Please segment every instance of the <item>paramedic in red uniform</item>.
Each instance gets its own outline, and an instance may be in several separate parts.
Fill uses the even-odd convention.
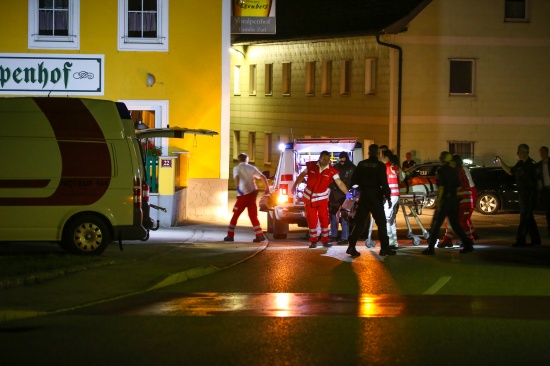
[[[252,242],[263,242],[265,238],[258,219],[258,211],[256,203],[256,199],[258,194],[258,189],[256,183],[256,179],[261,179],[265,187],[265,193],[269,195],[270,191],[267,179],[255,166],[248,164],[248,157],[245,153],[241,153],[238,157],[239,164],[233,168],[233,174],[238,194],[236,203],[233,209],[233,215],[228,228],[228,233],[224,240],[234,242],[234,233],[238,218],[246,208],[256,237]]]
[[[307,174],[307,185],[303,193],[303,199],[305,206],[305,211],[309,229],[310,248],[315,248],[318,240],[317,225],[319,221],[321,228],[321,240],[324,247],[330,247],[329,229],[328,227],[329,223],[328,200],[330,191],[329,186],[333,180],[342,192],[347,193],[348,190],[344,182],[340,179],[338,171],[330,165],[330,153],[327,151],[321,151],[318,162],[307,162],[306,167],[297,178],[292,187],[292,191],[296,193],[296,188],[304,179]]]
[[[469,181],[465,170],[463,166],[463,162],[460,156],[455,154],[452,157],[455,169],[459,172],[459,177],[461,185],[457,191],[457,196],[459,200],[459,216],[458,221],[465,233],[467,237],[473,241],[473,229],[471,225],[471,217],[474,209],[474,205]],[[453,247],[453,243],[452,240],[457,236],[447,218],[446,232],[443,237],[437,245],[438,248]]]
[[[381,161],[385,164],[388,183],[391,192],[390,199],[384,205],[384,211],[386,218],[386,227],[389,240],[389,245],[390,249],[397,249],[398,247],[396,220],[400,193],[399,190],[399,178],[400,172],[399,167],[399,163],[395,164],[391,160],[394,155],[390,150],[383,151]],[[388,204],[390,200],[392,204]]]

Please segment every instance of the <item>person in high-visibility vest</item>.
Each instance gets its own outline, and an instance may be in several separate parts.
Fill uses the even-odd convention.
[[[309,231],[310,248],[315,248],[319,239],[317,231],[317,224],[319,221],[321,228],[321,240],[324,247],[330,247],[329,229],[328,226],[329,222],[328,201],[330,191],[329,186],[333,180],[342,192],[347,193],[348,190],[344,182],[340,179],[339,172],[330,165],[330,153],[327,151],[321,151],[318,162],[307,162],[306,167],[297,178],[292,187],[292,191],[296,193],[296,187],[307,177],[307,184],[303,194],[303,199]]]
[[[393,154],[389,149],[382,152],[382,162],[385,164],[388,183],[391,193],[390,197],[391,205],[388,203],[384,203],[384,211],[386,218],[386,226],[389,239],[389,247],[392,249],[397,249],[398,247],[396,220],[397,213],[399,206],[398,207],[399,197],[399,163],[395,164],[390,160]]]

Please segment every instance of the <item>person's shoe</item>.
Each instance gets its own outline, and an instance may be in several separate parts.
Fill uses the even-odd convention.
[[[467,253],[475,251],[474,250],[474,249],[473,245],[466,245],[458,252],[462,254],[463,254]]]
[[[323,245],[323,247],[327,247],[327,248],[332,246],[333,245],[329,242],[324,242]]]
[[[254,239],[253,240],[254,243],[257,243],[262,242],[266,240],[265,236],[262,235],[261,237],[257,237]]]
[[[391,250],[397,250],[399,248],[398,245],[390,245],[389,248]]]
[[[330,242],[337,242],[338,240],[338,238],[336,237],[330,236],[329,238]]]
[[[353,257],[357,257],[361,255],[360,254],[356,249],[354,246],[353,248],[349,249],[348,250],[346,253]]]
[[[440,241],[437,245],[438,248],[452,248],[453,246],[452,242],[448,242]]]
[[[309,248],[316,248],[317,244],[316,246],[316,243],[312,242],[309,246]]]
[[[434,248],[429,248],[429,247],[421,251],[421,254],[426,255],[435,255],[435,251]]]
[[[339,240],[338,243],[338,245],[345,245],[349,244],[349,241],[347,240]]]
[[[226,236],[224,239],[224,241],[229,242],[234,242],[234,237]]]
[[[396,251],[392,250],[388,247],[389,248],[384,248],[380,250],[379,255],[382,256],[387,256],[396,255]]]

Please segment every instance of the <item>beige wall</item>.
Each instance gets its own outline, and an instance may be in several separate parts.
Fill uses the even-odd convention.
[[[395,42],[403,47],[405,61],[404,68],[403,134],[402,151],[417,150],[417,158],[424,160],[434,160],[440,151],[447,148],[449,140],[475,141],[475,163],[489,165],[497,153],[510,163],[516,160],[515,151],[518,144],[524,142],[531,146],[531,157],[538,159],[538,146],[549,144],[550,122],[550,76],[547,71],[550,58],[550,28],[548,21],[550,14],[550,1],[530,1],[531,18],[529,23],[514,23],[504,22],[504,1],[498,0],[477,1],[473,0],[454,1],[450,0],[434,0],[410,25],[407,32],[395,37]],[[449,58],[476,58],[476,96],[449,96]]]
[[[525,142],[531,146],[531,156],[538,160],[538,146],[550,144],[550,74],[547,70],[550,57],[550,1],[530,1],[530,23],[504,23],[504,0],[434,0],[409,25],[407,31],[398,35],[383,35],[381,40],[403,47],[403,84],[401,144],[400,149],[402,160],[407,151],[414,150],[416,161],[423,162],[436,160],[440,152],[449,148],[449,141],[474,141],[474,163],[489,165],[497,154],[513,164],[517,144]],[[272,131],[275,151],[278,136],[321,136],[354,136],[388,145],[395,150],[397,146],[397,52],[376,44],[373,36],[322,41],[247,47],[245,58],[235,52],[230,64],[241,64],[241,97],[231,96],[231,130],[242,130],[239,150],[246,151],[248,131],[257,131],[257,164],[263,171],[263,131]],[[449,96],[449,58],[472,58],[476,60],[475,96]],[[363,92],[364,69],[363,62],[366,57],[378,57],[377,94],[365,96]],[[352,91],[350,96],[339,96],[339,80],[338,60],[352,59]],[[320,72],[322,60],[333,60],[332,93],[330,97],[320,96]],[[305,61],[316,61],[316,92],[314,97],[305,95]],[[292,62],[292,92],[290,97],[281,96],[281,62]],[[274,63],[274,93],[271,98],[263,95],[263,65],[266,61]],[[258,92],[256,96],[248,96],[248,66],[251,62],[258,65]],[[275,169],[277,153],[271,168]]]
[[[263,45],[244,47],[236,47],[244,53],[246,57],[236,52],[232,52],[231,93],[231,129],[240,131],[241,140],[238,148],[231,143],[231,148],[246,152],[248,148],[248,135],[250,131],[256,131],[256,141],[257,157],[255,163],[260,170],[269,170],[273,173],[277,164],[279,153],[277,146],[281,139],[302,138],[306,136],[317,137],[358,137],[359,141],[369,139],[381,144],[388,144],[389,134],[389,107],[390,81],[389,50],[376,44],[375,38],[338,39],[324,42],[309,42],[278,45]],[[377,88],[375,95],[364,95],[365,58],[377,57]],[[351,87],[349,95],[340,95],[340,60],[351,60]],[[332,91],[329,96],[321,95],[321,75],[322,63],[326,60],[332,61]],[[306,65],[307,61],[315,61],[315,95],[306,95]],[[291,92],[289,96],[282,96],[282,62],[291,62]],[[265,95],[265,63],[273,63],[273,96]],[[249,95],[249,64],[257,64],[257,94],[253,96]],[[273,144],[271,151],[272,165],[265,164],[264,147],[264,132],[272,132]],[[241,65],[240,96],[234,96],[233,71],[234,65]],[[231,168],[237,163],[232,161]]]

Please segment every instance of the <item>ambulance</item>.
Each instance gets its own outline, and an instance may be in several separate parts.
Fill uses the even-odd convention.
[[[141,150],[140,138],[157,137],[183,138],[186,134],[214,136],[217,132],[209,130],[177,128],[144,130],[136,132],[127,107],[122,103],[104,100],[83,98],[15,97],[11,98],[0,98],[0,144],[3,154],[0,170],[0,241],[16,242],[29,241],[58,242],[62,248],[72,253],[87,255],[100,255],[113,240],[146,240],[153,221],[148,216],[148,189],[144,175],[144,156]]]
[[[357,142],[357,138],[318,138],[314,139],[297,139],[280,147],[281,153],[271,188],[272,194],[261,199],[259,207],[261,211],[267,212],[267,229],[275,239],[286,239],[290,224],[296,224],[300,227],[307,227],[304,205],[302,198],[306,185],[305,181],[298,186],[295,193],[291,189],[294,181],[305,168],[308,161],[318,161],[321,151],[328,151],[331,155],[331,164],[337,162],[339,153],[344,151],[348,153],[351,161],[356,165],[364,159],[362,144]]]

